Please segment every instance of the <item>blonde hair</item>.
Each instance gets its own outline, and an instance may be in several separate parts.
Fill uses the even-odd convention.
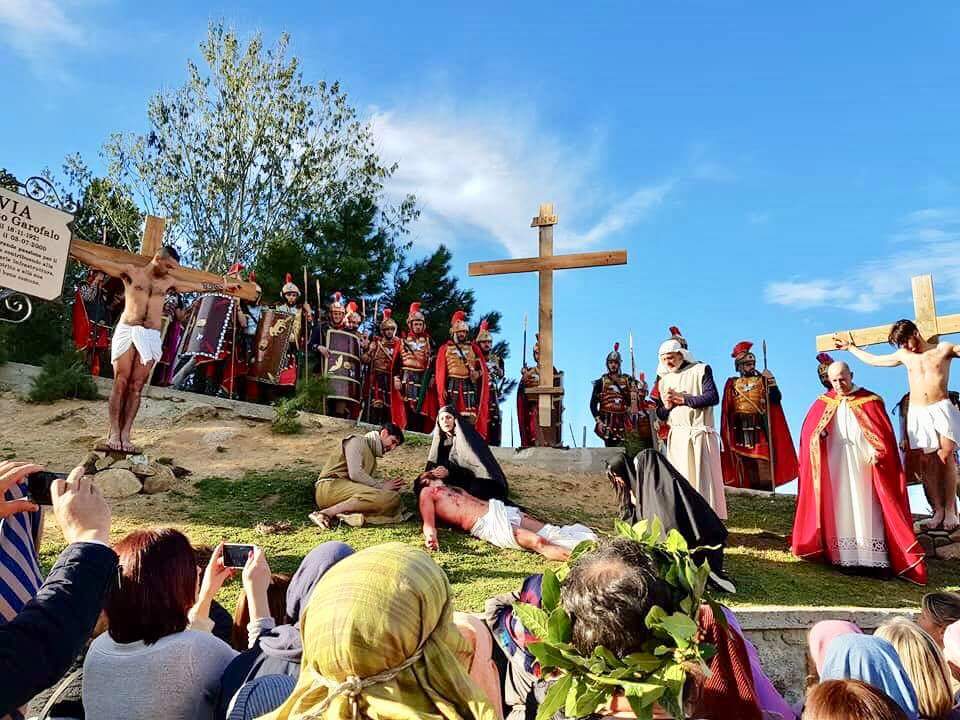
[[[895,617],[885,622],[876,630],[875,635],[889,642],[895,649],[916,691],[920,715],[938,720],[945,717],[950,712],[954,704],[951,689],[951,675],[942,652],[932,637],[913,621],[902,617]]]

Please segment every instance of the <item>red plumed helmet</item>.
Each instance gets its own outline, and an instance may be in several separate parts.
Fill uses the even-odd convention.
[[[421,310],[421,302],[411,302],[408,313],[407,322],[408,326],[412,321],[417,320],[425,321],[424,313]]]
[[[682,334],[680,330],[677,326],[670,326],[669,331],[672,337],[675,337],[682,336]]]
[[[342,298],[342,294],[337,290],[333,295],[333,299],[330,305],[331,311],[336,310],[343,311],[344,309]]]
[[[392,327],[393,329],[397,329],[397,323],[392,317],[392,308],[383,308],[383,319],[380,325],[381,330]]]
[[[282,288],[281,295],[284,296],[289,293],[295,293],[299,296],[300,291],[297,285],[293,283],[293,278],[292,274],[288,272],[285,276],[285,283]]]
[[[833,358],[826,352],[821,352],[815,357],[821,365],[828,365],[834,362]]]
[[[463,331],[468,331],[469,327],[466,321],[466,313],[461,309],[459,309],[452,314],[450,330],[451,334]]]
[[[481,321],[476,339],[477,343],[488,341],[492,342],[492,336],[489,330],[488,321],[485,319]]]
[[[741,341],[735,345],[731,353],[731,357],[738,358],[743,355],[750,351],[753,346],[753,343],[749,341]]]

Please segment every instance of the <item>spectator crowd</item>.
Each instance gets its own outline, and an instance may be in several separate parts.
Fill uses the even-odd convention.
[[[179,531],[163,527],[137,529],[110,545],[110,508],[79,467],[52,486],[52,510],[68,544],[41,583],[37,550],[39,509],[26,497],[25,480],[38,466],[11,461],[0,463],[0,571],[4,576],[0,601],[0,715],[11,717],[186,720],[340,718],[533,719],[557,675],[541,670],[529,647],[539,638],[513,612],[516,602],[540,605],[542,576],[530,576],[515,592],[489,599],[482,615],[455,612],[447,575],[424,550],[395,542],[356,551],[344,543],[326,542],[310,551],[292,576],[273,574],[264,550],[254,546],[242,570],[226,566],[223,547],[199,548]],[[960,595],[942,592],[925,595],[917,620],[893,616],[870,636],[849,622],[823,621],[809,631],[811,678],[801,707],[788,704],[765,674],[757,652],[728,608],[704,603],[698,615],[699,641],[714,647],[707,672],[690,667],[683,689],[684,717],[711,720],[960,720],[956,699],[960,669]],[[671,613],[671,595],[644,545],[618,536],[573,559],[560,587],[560,602],[571,622],[572,646],[584,658],[603,648],[623,659],[649,642],[648,615],[656,605]],[[243,587],[232,618],[214,599],[236,572]],[[591,717],[634,717],[627,694],[618,693]],[[653,717],[672,717],[656,705]]]

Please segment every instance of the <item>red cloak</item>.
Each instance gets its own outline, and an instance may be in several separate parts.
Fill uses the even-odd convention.
[[[72,309],[72,330],[74,345],[77,351],[88,355],[91,363],[90,371],[93,376],[98,376],[101,371],[98,350],[110,348],[111,342],[111,333],[109,328],[101,325],[96,325],[90,321],[81,293],[78,289],[75,293],[74,303]]]
[[[721,435],[723,448],[721,454],[722,467],[724,482],[727,486],[740,487],[740,478],[737,472],[737,455],[770,461],[770,448],[765,430],[761,433],[757,444],[753,447],[748,447],[737,444],[734,438],[734,428],[728,418],[732,418],[735,397],[734,392],[734,382],[736,378],[730,377],[726,382],[723,393],[721,409]],[[798,474],[798,462],[791,434],[781,405],[770,402],[769,407],[770,430],[775,451],[773,469],[775,473],[774,484],[779,487],[793,480]]]
[[[874,489],[883,515],[886,542],[891,567],[897,576],[921,585],[926,584],[927,576],[923,549],[916,539],[909,507],[905,479],[893,430],[881,397],[861,388],[848,397],[847,401],[867,440],[877,453],[877,460],[872,469]],[[830,425],[840,404],[835,391],[831,390],[816,400],[807,413],[801,433],[799,491],[791,545],[793,554],[803,559],[837,564],[837,534],[829,465],[827,440]]]
[[[401,353],[402,343],[400,339],[396,337],[388,343],[384,337],[374,337],[370,343],[383,343],[383,349],[392,349],[390,355],[390,366],[395,370],[391,374],[389,382],[391,421],[402,429],[406,429],[406,411],[404,405],[403,398],[394,381],[396,374],[396,369]],[[366,385],[363,390],[365,398],[371,391],[369,386],[373,381],[373,370],[371,361],[370,370],[367,374]]]
[[[481,374],[477,393],[478,401],[475,427],[485,441],[488,437],[489,393],[489,380],[488,369],[483,359],[483,354],[476,342],[470,342],[469,345],[478,361],[478,368]],[[449,351],[456,352],[450,348],[455,344],[451,341],[447,341],[440,348],[437,354],[435,369],[436,389],[439,408],[449,402],[446,396],[446,386],[447,372],[446,353]],[[457,402],[457,410],[462,412],[461,402]]]
[[[517,414],[520,437],[520,447],[530,447],[536,445],[538,421],[538,402],[525,393],[525,387],[520,383],[517,388]]]

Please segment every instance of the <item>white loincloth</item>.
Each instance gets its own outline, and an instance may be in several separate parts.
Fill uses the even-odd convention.
[[[515,507],[506,507],[503,502],[496,499],[489,499],[488,504],[488,510],[486,514],[477,520],[471,529],[470,534],[497,547],[513,549],[521,549],[517,543],[513,530],[521,524],[521,512]]]
[[[498,547],[513,549],[521,549],[515,538],[514,529],[520,526],[523,515],[518,508],[506,505],[501,501],[492,498],[488,503],[488,512],[476,521],[470,531],[471,535]],[[537,534],[549,543],[572,550],[580,543],[586,540],[597,541],[597,537],[591,529],[580,524],[575,524],[561,527],[546,524]]]
[[[946,399],[926,406],[915,406],[912,402],[909,407],[907,421],[907,433],[911,449],[921,449],[927,454],[937,452],[940,448],[940,437],[944,436],[957,443],[960,438],[960,412],[950,400]]]
[[[163,351],[160,330],[136,325],[130,325],[120,320],[114,330],[111,347],[111,362],[116,362],[133,345],[139,354],[141,363],[145,365],[152,361],[160,361]]]
[[[547,524],[537,533],[540,537],[554,545],[560,546],[572,551],[576,546],[585,541],[597,541],[598,539],[595,533],[589,528],[581,524],[578,523],[560,527]]]

